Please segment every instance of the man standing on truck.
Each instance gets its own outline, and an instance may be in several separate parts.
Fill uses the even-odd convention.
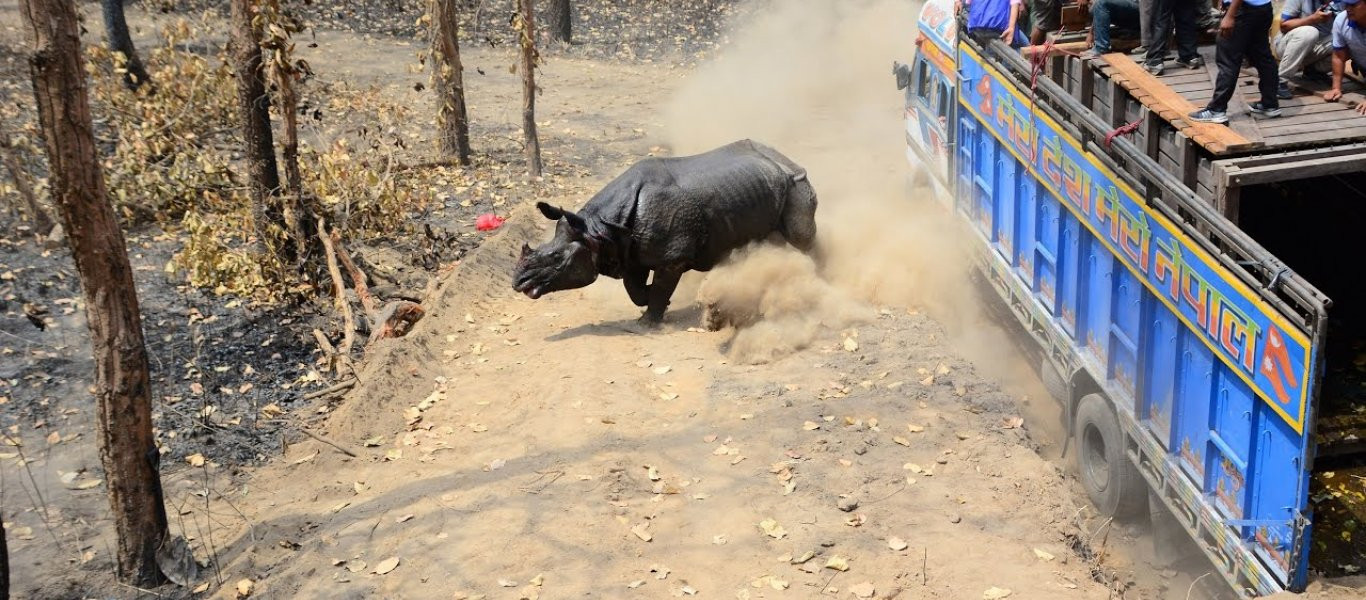
[[[1324,96],[1325,100],[1332,102],[1339,100],[1342,96],[1342,81],[1347,60],[1351,59],[1355,71],[1360,73],[1366,61],[1366,0],[1341,0],[1344,9],[1334,20],[1332,31],[1333,58],[1332,87]],[[1356,111],[1361,114],[1366,114],[1366,102],[1356,105]]]
[[[1261,100],[1251,104],[1250,109],[1255,114],[1268,117],[1279,117],[1281,113],[1276,93],[1279,81],[1276,61],[1271,52],[1268,32],[1273,20],[1271,0],[1232,0],[1225,15],[1220,21],[1216,50],[1216,64],[1218,69],[1213,96],[1207,106],[1188,115],[1189,120],[1206,123],[1228,123],[1227,106],[1235,92],[1239,73],[1245,56],[1257,70]]]
[[[1175,31],[1178,59],[1178,63],[1190,69],[1198,69],[1204,67],[1204,60],[1198,53],[1198,35],[1197,26],[1200,10],[1200,0],[1155,0],[1149,24],[1151,28],[1150,37],[1146,45],[1144,69],[1156,76],[1163,74],[1170,35]]]
[[[1310,76],[1310,66],[1331,57],[1334,51],[1331,43],[1334,18],[1341,9],[1337,2],[1330,0],[1287,0],[1282,10],[1280,28],[1281,35],[1276,38],[1275,45],[1279,60],[1279,82],[1277,94],[1279,99],[1291,99],[1293,95],[1288,85],[1288,77],[1298,75],[1303,70],[1306,77]]]

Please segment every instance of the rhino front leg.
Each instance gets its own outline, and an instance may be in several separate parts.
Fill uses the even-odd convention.
[[[667,270],[655,270],[653,280],[649,286],[648,307],[641,320],[649,324],[656,324],[660,323],[681,277],[681,273]]]
[[[626,290],[633,304],[639,307],[645,307],[649,302],[649,298],[647,282],[650,270],[648,268],[627,268],[623,281]]]

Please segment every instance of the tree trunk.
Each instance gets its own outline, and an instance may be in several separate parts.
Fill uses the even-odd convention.
[[[463,69],[459,50],[457,0],[432,0],[430,7],[431,15],[431,46],[433,88],[437,96],[437,114],[439,149],[443,156],[455,156],[461,166],[470,164],[469,130],[463,83]]]
[[[111,49],[123,54],[126,62],[125,83],[131,89],[136,89],[150,79],[139,58],[132,41],[125,16],[123,0],[101,0],[101,5],[107,38]]]
[[[567,44],[572,43],[571,10],[571,0],[548,0],[546,20],[550,40]]]
[[[155,560],[157,550],[167,538],[167,520],[158,469],[160,456],[153,440],[147,358],[133,279],[119,222],[109,201],[95,145],[75,8],[72,0],[23,0],[22,13],[33,34],[33,53],[30,61],[34,92],[49,163],[51,196],[63,223],[82,286],[95,363],[95,393],[97,401],[99,448],[117,533],[116,555],[119,577],[133,586],[154,587],[164,580]]]
[[[520,0],[521,51],[521,66],[523,86],[523,122],[525,150],[527,156],[529,175],[534,178],[542,175],[542,163],[535,119],[535,95],[536,89],[534,72],[537,62],[537,52],[535,46],[535,24],[533,5],[535,0]]]
[[[0,517],[0,600],[9,600],[9,591],[10,575],[7,544],[3,524],[3,519]]]
[[[9,173],[15,184],[17,190],[27,206],[35,227],[35,232],[42,236],[50,233],[53,227],[53,223],[48,213],[39,203],[28,172],[21,165],[15,155],[17,150],[8,138],[0,137],[0,161]]]
[[[249,168],[250,186],[254,204],[256,233],[259,240],[263,242],[269,238],[267,225],[283,223],[282,211],[273,197],[281,189],[280,177],[274,152],[274,141],[269,119],[269,98],[266,94],[259,33],[252,21],[256,13],[250,0],[231,0],[232,39],[232,60],[237,76],[238,101]]]

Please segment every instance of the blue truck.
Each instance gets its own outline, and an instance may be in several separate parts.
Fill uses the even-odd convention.
[[[1363,543],[1351,533],[1364,520],[1366,409],[1362,399],[1366,322],[1366,274],[1359,266],[1366,217],[1366,119],[1351,109],[1364,99],[1355,83],[1340,103],[1328,103],[1299,81],[1280,121],[1254,121],[1238,93],[1229,125],[1195,124],[1181,118],[1211,94],[1211,72],[1180,68],[1156,77],[1122,53],[1082,57],[1084,26],[1042,46],[1014,49],[998,40],[963,36],[953,0],[928,0],[918,17],[914,59],[893,69],[905,97],[907,159],[974,240],[977,274],[998,294],[1037,347],[1042,378],[1061,403],[1081,483],[1100,515],[1126,518],[1160,507],[1192,538],[1233,590],[1245,598],[1304,588],[1310,570],[1346,575],[1364,567]],[[1201,48],[1213,66],[1211,46]]]

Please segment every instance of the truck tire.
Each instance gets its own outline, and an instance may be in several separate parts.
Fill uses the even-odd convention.
[[[1091,501],[1102,516],[1123,519],[1136,516],[1145,511],[1148,494],[1146,481],[1125,454],[1123,437],[1111,404],[1102,395],[1090,394],[1080,400],[1075,418],[1078,468],[1081,481]]]

